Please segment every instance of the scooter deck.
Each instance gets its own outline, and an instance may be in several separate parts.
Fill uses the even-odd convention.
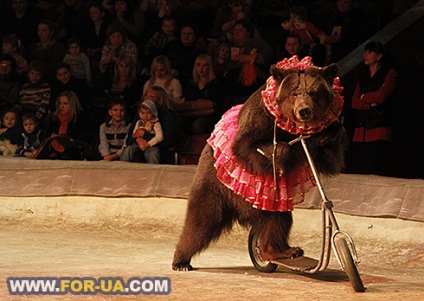
[[[304,256],[299,256],[301,257],[286,259],[276,259],[271,261],[271,263],[279,265],[292,270],[301,271],[306,271],[314,269],[318,264],[319,261],[315,259]]]

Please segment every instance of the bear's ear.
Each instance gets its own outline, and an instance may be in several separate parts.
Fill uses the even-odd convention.
[[[271,75],[272,75],[277,82],[280,81],[290,73],[290,71],[279,68],[275,65],[271,65],[270,70]]]
[[[333,79],[336,77],[339,70],[339,68],[337,64],[334,63],[322,68],[322,72],[321,74],[325,79],[325,80],[331,84],[333,83]]]

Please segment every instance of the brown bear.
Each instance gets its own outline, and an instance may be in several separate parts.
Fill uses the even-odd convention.
[[[191,270],[190,260],[193,256],[207,248],[211,242],[217,240],[223,232],[230,230],[236,221],[243,226],[252,227],[259,232],[259,249],[263,260],[297,257],[303,255],[303,250],[297,247],[290,247],[288,242],[292,221],[293,206],[303,201],[305,193],[317,184],[316,183],[300,143],[290,143],[301,135],[309,137],[306,141],[318,171],[323,174],[332,175],[339,173],[344,165],[344,154],[347,141],[343,126],[337,121],[343,107],[343,99],[340,94],[342,89],[336,76],[339,67],[334,64],[321,68],[313,66],[310,56],[300,60],[295,55],[270,67],[271,75],[264,86],[252,95],[244,104],[233,107],[223,115],[202,152],[190,193],[183,230],[175,251],[172,266],[173,270]]]

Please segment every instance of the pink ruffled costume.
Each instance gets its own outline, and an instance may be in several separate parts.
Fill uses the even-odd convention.
[[[238,115],[242,105],[237,105],[226,112],[216,126],[214,131],[208,140],[208,144],[212,147],[216,161],[214,165],[217,171],[217,177],[225,186],[251,203],[254,208],[263,210],[284,212],[293,210],[293,206],[304,201],[304,194],[317,185],[311,170],[307,163],[297,167],[289,174],[285,176],[279,176],[277,180],[278,190],[274,186],[274,178],[272,174],[267,175],[253,174],[244,168],[238,161],[232,151],[232,147],[238,128]],[[343,99],[340,94],[343,88],[339,86],[339,78],[335,79],[333,86],[335,96],[327,111],[323,115],[318,126],[312,127],[301,125],[281,112],[275,100],[276,83],[273,77],[268,77],[266,88],[262,93],[262,100],[268,110],[276,119],[278,127],[292,134],[305,135],[316,133],[321,131],[337,120],[341,112],[343,104]],[[311,58],[307,57],[298,62],[297,55],[277,63],[277,67],[284,69],[296,68],[300,70],[304,70],[312,65]]]

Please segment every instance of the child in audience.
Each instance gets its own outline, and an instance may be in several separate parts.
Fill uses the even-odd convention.
[[[49,105],[51,93],[51,86],[47,83],[44,80],[42,72],[43,68],[41,62],[31,62],[29,66],[28,77],[27,83],[22,86],[19,93],[19,101],[17,105],[17,108],[21,115],[31,111],[40,122],[44,117],[47,116]]]
[[[38,128],[38,119],[31,113],[25,113],[22,118],[22,124],[23,130],[22,134],[23,140],[23,144],[18,147],[17,154],[21,156],[24,156],[28,158],[33,158],[41,144],[43,138],[42,134],[42,130]]]
[[[110,121],[103,123],[100,127],[100,133],[99,131],[100,143],[98,149],[102,158],[106,161],[110,161],[119,160],[123,149],[123,146],[127,137],[128,131],[131,124],[125,121],[125,104],[123,100],[119,98],[114,98],[109,102],[108,109],[108,113],[110,117]]]
[[[15,59],[17,67],[16,72],[21,75],[27,74],[28,70],[28,63],[26,59],[20,54],[21,42],[19,38],[14,34],[13,34],[6,36],[2,37],[2,51],[4,54],[8,54],[10,55]]]
[[[140,120],[137,121],[132,136],[135,140],[135,143],[126,147],[121,154],[121,160],[124,161],[134,162],[134,155],[141,150],[147,163],[159,164],[160,160],[160,151],[157,145],[159,143],[163,140],[163,133],[161,125],[158,118],[158,112],[155,103],[150,100],[145,100],[140,104],[139,110]]]
[[[228,63],[230,60],[230,56],[231,44],[227,42],[222,42],[218,47],[216,51],[213,56],[214,56],[213,61],[213,69],[217,78],[221,78],[224,76]]]
[[[1,119],[0,138],[0,140],[9,140],[12,145],[16,145],[17,146],[22,144],[22,136],[20,135],[21,131],[20,125],[18,121],[18,113],[14,110],[7,110],[3,115]]]
[[[151,62],[153,58],[159,55],[164,53],[165,46],[170,42],[179,40],[175,33],[177,28],[175,19],[171,17],[165,17],[162,21],[161,29],[153,34],[148,40],[145,46],[144,50],[144,54],[148,62]]]
[[[63,62],[68,64],[71,69],[71,75],[76,78],[85,80],[89,85],[92,79],[91,76],[91,70],[90,61],[88,55],[81,51],[81,41],[77,38],[72,38],[68,40],[68,46],[67,53],[64,58]]]

